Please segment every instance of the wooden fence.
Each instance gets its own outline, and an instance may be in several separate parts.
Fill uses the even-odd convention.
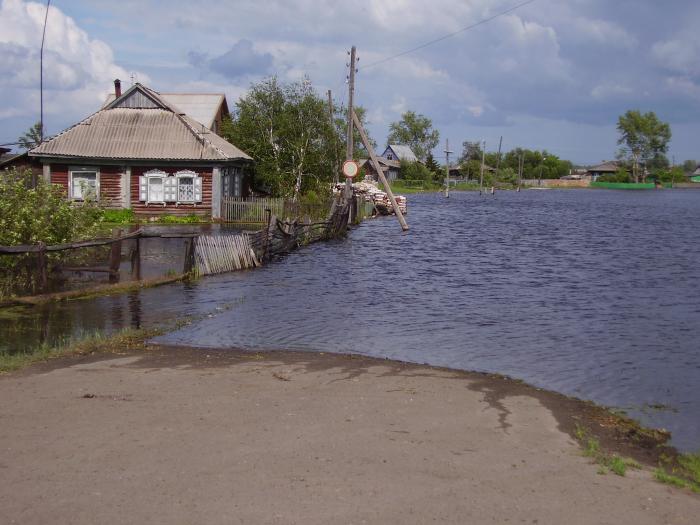
[[[31,277],[31,286],[26,286],[34,293],[45,293],[49,291],[49,277],[51,273],[60,273],[66,271],[89,272],[103,272],[108,274],[110,283],[119,283],[123,241],[131,241],[132,247],[127,255],[131,266],[131,280],[141,280],[141,240],[145,238],[186,238],[182,275],[206,275],[256,267],[276,256],[290,252],[300,246],[321,240],[343,236],[350,220],[365,218],[371,211],[371,206],[356,198],[349,201],[334,201],[330,207],[323,210],[323,220],[313,219],[309,213],[298,215],[293,220],[277,218],[274,214],[266,212],[265,227],[257,232],[214,235],[163,233],[150,233],[139,230],[121,236],[116,229],[112,238],[90,240],[51,246],[43,244],[33,245],[0,246],[0,256],[19,256],[17,267]],[[109,250],[108,264],[102,267],[85,265],[69,266],[65,264],[65,258],[47,257],[50,253],[96,248],[101,247]],[[282,213],[293,212],[294,208],[282,206]],[[308,212],[302,205],[296,213]]]
[[[247,234],[235,234],[231,235],[201,235],[196,238],[195,253],[195,268],[198,275],[205,275],[229,272],[242,269],[253,268],[261,265],[251,243],[251,236]]]
[[[280,198],[250,198],[246,199],[225,197],[221,201],[221,209],[222,219],[226,222],[240,223],[267,224],[269,216],[267,210],[274,216],[289,219],[308,216],[312,219],[322,219],[326,217],[332,201],[327,200],[317,203],[297,202]]]

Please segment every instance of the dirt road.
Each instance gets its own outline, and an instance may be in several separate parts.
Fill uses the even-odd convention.
[[[534,389],[495,378],[390,362],[330,355],[279,353],[264,355],[159,348],[143,355],[110,355],[63,359],[0,377],[0,523],[146,524],[317,523],[388,523],[667,524],[698,524],[700,497],[653,481],[648,470],[628,472],[627,477],[597,474],[598,466],[583,457],[577,444],[564,430],[564,414]]]

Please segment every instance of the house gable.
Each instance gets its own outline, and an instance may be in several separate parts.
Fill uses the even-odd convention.
[[[121,108],[138,109],[172,109],[153,92],[137,83],[120,96],[107,105],[105,109]]]

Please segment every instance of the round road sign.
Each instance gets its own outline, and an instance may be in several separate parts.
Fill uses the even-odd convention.
[[[343,174],[348,178],[352,178],[356,176],[359,171],[359,167],[358,163],[352,160],[348,160],[343,163],[342,170]]]

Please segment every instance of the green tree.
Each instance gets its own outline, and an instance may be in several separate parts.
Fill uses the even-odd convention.
[[[432,122],[429,118],[411,111],[407,111],[402,116],[401,120],[397,122],[393,122],[390,126],[389,134],[387,139],[390,144],[400,144],[410,146],[417,158],[421,161],[425,161],[427,155],[432,149],[436,147],[439,141],[439,131],[432,129]]]
[[[684,173],[689,174],[687,175],[694,173],[700,164],[697,160],[687,160],[682,163]]]
[[[640,181],[640,163],[644,161],[659,162],[661,157],[667,152],[669,142],[671,138],[671,130],[669,124],[660,121],[654,112],[648,112],[643,114],[638,110],[629,110],[623,115],[619,117],[617,128],[620,135],[617,143],[625,147],[617,155],[621,158],[626,158],[631,161],[633,178],[636,183]]]
[[[425,162],[425,167],[430,171],[435,174],[437,174],[441,169],[440,165],[436,162],[432,154],[432,152],[428,152]]]
[[[426,166],[419,162],[413,162],[402,160],[400,170],[400,178],[406,180],[420,180],[426,182],[430,182],[435,178],[435,174],[429,170]]]
[[[482,154],[481,143],[479,142],[468,141],[464,141],[462,145],[463,149],[458,161],[461,165],[469,161],[481,161]]]
[[[347,108],[344,106],[334,108],[336,132],[340,138],[342,153],[340,158],[344,160],[346,156],[347,128]],[[353,126],[353,159],[369,158],[369,154],[362,141],[361,136],[357,128]],[[382,152],[377,152],[377,143],[371,135],[368,128],[367,121],[367,112],[365,108],[361,106],[355,105],[354,110],[358,117],[368,137],[370,143],[378,156]]]
[[[43,138],[42,127],[41,122],[37,122],[31,127],[21,136],[18,139],[18,143],[21,148],[27,150],[31,149],[42,143]]]
[[[624,168],[620,167],[616,173],[600,175],[597,180],[600,182],[621,183],[626,183],[630,182],[630,176],[628,171]]]
[[[299,195],[312,190],[318,193],[326,193],[334,175],[334,163],[339,159],[342,142],[337,130],[330,124],[327,104],[316,92],[308,79],[288,84],[280,83],[276,77],[271,77],[251,86],[249,93],[237,102],[232,120],[226,123],[222,131],[223,136],[240,147],[255,159],[255,177],[257,185],[264,188],[273,195],[297,199]]]

